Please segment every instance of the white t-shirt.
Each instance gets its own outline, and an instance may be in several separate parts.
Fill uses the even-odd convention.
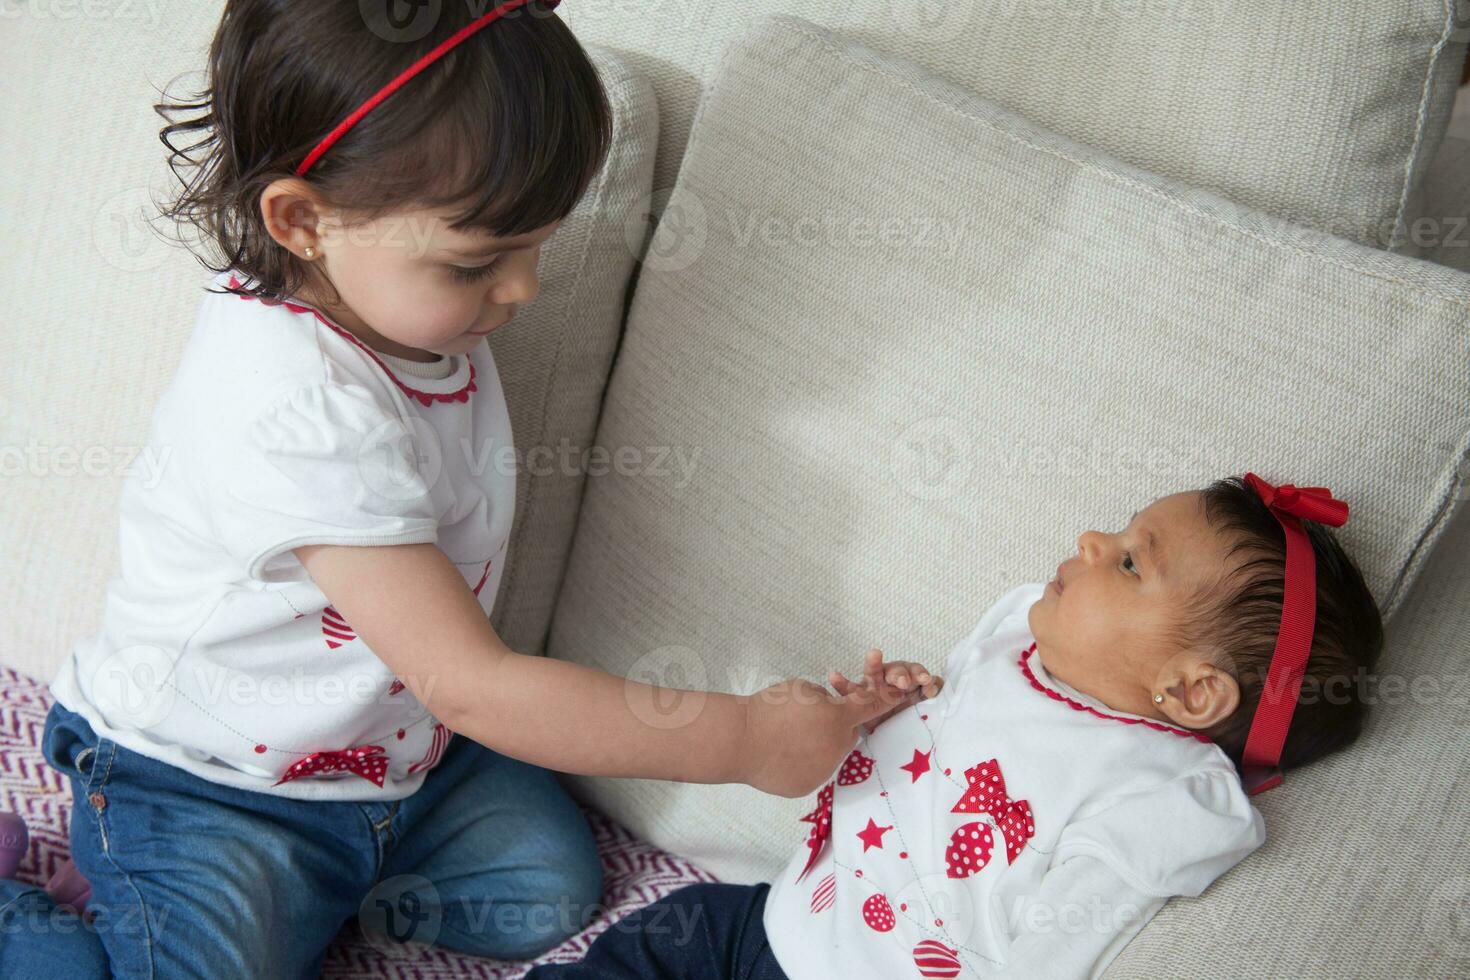
[[[411,794],[438,762],[451,735],[359,637],[311,580],[290,549],[308,544],[377,545],[434,542],[458,567],[488,616],[497,595],[514,510],[515,470],[510,421],[489,345],[449,358],[449,373],[440,379],[398,373],[365,344],[309,307],[207,292],[177,371],[154,410],[145,453],[151,465],[135,465],[120,494],[120,567],[107,586],[100,631],[76,645],[50,685],[59,703],[83,715],[102,737],[215,782],[289,797],[325,800],[392,800]],[[226,272],[212,280],[217,287],[236,280]],[[425,677],[425,685],[454,679]]]
[[[770,889],[763,926],[782,969],[794,980],[918,977],[1085,977],[1099,974],[1171,895],[1196,895],[1264,841],[1264,826],[1223,750],[1200,735],[1112,709],[1047,675],[1036,654],[1026,615],[1045,587],[1031,583],[1008,592],[951,652],[941,695],[892,717],[859,743],[803,823],[808,839]]]

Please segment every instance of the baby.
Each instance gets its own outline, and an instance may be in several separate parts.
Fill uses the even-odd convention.
[[[1378,610],[1356,566],[1323,523],[1342,524],[1347,507],[1316,488],[1274,487],[1249,474],[1161,498],[1140,511],[1120,533],[1085,532],[1050,582],[1016,587],[986,612],[969,636],[952,649],[938,696],[903,708],[860,741],[805,817],[807,839],[772,885],[693,885],[609,928],[579,964],[539,967],[529,977],[644,977],[832,978],[1085,977],[1099,973],[1172,895],[1196,896],[1264,841],[1263,820],[1247,796],[1280,782],[1279,768],[1302,765],[1352,742],[1360,729],[1365,706],[1348,678],[1373,666],[1383,638]],[[888,665],[885,679],[901,689],[940,688],[918,665]],[[829,680],[840,695],[859,685],[834,672]]]

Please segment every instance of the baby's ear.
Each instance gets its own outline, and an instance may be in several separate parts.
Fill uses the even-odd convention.
[[[1184,651],[1173,657],[1165,670],[1164,701],[1157,706],[1174,724],[1193,730],[1210,729],[1234,714],[1240,703],[1240,688],[1233,674],[1215,651],[1193,650]]]
[[[1211,659],[1200,659],[1186,668],[1178,684],[1178,697],[1166,698],[1165,711],[1173,715],[1168,709],[1176,704],[1179,714],[1174,720],[1182,726],[1195,730],[1210,729],[1235,714],[1240,702],[1240,690],[1234,676]]]

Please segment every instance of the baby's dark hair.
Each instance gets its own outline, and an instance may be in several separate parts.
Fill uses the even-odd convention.
[[[1285,558],[1285,532],[1257,493],[1240,476],[1214,481],[1201,494],[1206,519],[1216,530],[1232,537],[1225,580],[1192,621],[1186,642],[1201,643],[1218,650],[1240,687],[1240,707],[1229,717],[1207,732],[1238,767],[1274,651],[1282,617]],[[1382,646],[1383,632],[1379,611],[1360,571],[1328,526],[1302,519],[1316,562],[1316,610],[1314,635],[1301,690],[1282,751],[1282,768],[1301,766],[1352,743],[1360,733],[1366,709],[1363,698],[1365,674],[1373,669]]]
[[[472,36],[380,104],[310,169],[306,178],[327,204],[363,222],[408,206],[432,210],[454,208],[451,227],[513,238],[566,217],[587,189],[610,149],[612,112],[597,71],[566,25],[536,2],[509,13]],[[378,24],[358,0],[228,0],[209,52],[206,88],[191,99],[162,101],[153,108],[169,123],[159,132],[183,191],[159,210],[205,246],[198,260],[215,273],[237,268],[258,284],[240,293],[283,300],[310,280],[306,265],[270,237],[260,212],[259,197],[272,181],[290,176],[320,140],[373,93],[477,16],[474,4],[439,3],[433,22],[394,24],[384,15]],[[199,138],[182,148],[176,138]]]

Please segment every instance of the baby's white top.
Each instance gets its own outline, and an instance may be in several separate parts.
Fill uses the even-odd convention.
[[[330,605],[290,550],[307,544],[376,545],[435,542],[457,566],[488,616],[497,595],[514,510],[515,460],[502,386],[488,344],[409,373],[309,307],[207,292],[176,373],[154,409],[146,448],[154,463],[127,476],[120,497],[120,566],[106,588],[100,631],[76,645],[50,685],[60,704],[85,716],[100,736],[218,783],[296,798],[331,800],[393,800],[411,794],[438,760],[451,736]],[[424,677],[425,685],[454,683],[454,678]],[[212,281],[222,287],[235,278],[224,272]]]
[[[1170,896],[1197,894],[1264,841],[1264,825],[1222,749],[1192,732],[1112,709],[1049,676],[1035,651],[1026,615],[1045,587],[1030,583],[1007,593],[950,654],[942,694],[893,717],[861,741],[833,781],[829,824],[818,806],[801,828],[831,827],[809,871],[810,845],[800,847],[769,893],[763,921],[781,968],[794,980],[918,977],[1086,977],[1098,974]]]

